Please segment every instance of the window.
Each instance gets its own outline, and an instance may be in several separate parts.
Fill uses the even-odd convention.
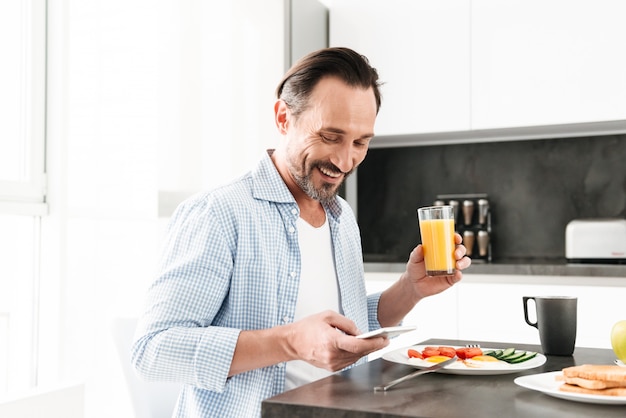
[[[0,212],[38,214],[45,214],[45,167],[44,162],[45,116],[46,4],[45,0],[3,0],[0,4],[0,54],[2,61],[0,68],[0,155]]]
[[[46,0],[1,0],[0,5],[0,93],[0,163],[0,352],[0,393],[32,387],[37,383],[36,369],[37,347],[37,297],[40,236],[39,229],[42,215],[46,213],[45,194],[45,140]]]

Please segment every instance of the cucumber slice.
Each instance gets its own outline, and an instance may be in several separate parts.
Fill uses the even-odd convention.
[[[523,356],[513,360],[510,360],[509,363],[514,364],[524,362],[533,358],[538,354],[535,352],[526,352]]]
[[[503,351],[501,350],[495,350],[497,351],[490,352],[488,355],[492,356],[498,359],[502,354]]]
[[[516,360],[526,355],[526,352],[524,351],[518,351],[520,352],[516,352],[506,357],[502,357],[500,360],[502,360],[511,363],[515,360]]]
[[[485,351],[482,355],[488,355],[511,364],[515,364],[523,362],[534,358],[537,354],[536,352],[516,351],[516,348],[508,348],[503,350],[498,349]]]
[[[500,357],[497,358],[501,359],[505,358],[515,353],[515,348],[508,348],[504,350],[503,351]]]

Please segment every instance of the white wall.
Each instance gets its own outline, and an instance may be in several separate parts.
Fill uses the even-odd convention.
[[[159,191],[197,191],[226,181],[250,166],[265,148],[273,145],[276,137],[272,116],[273,91],[284,71],[284,34],[283,0],[262,1],[244,0],[225,2],[194,0],[50,0],[49,4],[48,145],[49,202],[50,214],[43,220],[41,315],[40,383],[44,385],[62,379],[86,381],[85,417],[132,417],[130,403],[110,335],[110,322],[113,317],[135,315],[141,310],[145,289],[153,278],[164,220],[158,217]]]

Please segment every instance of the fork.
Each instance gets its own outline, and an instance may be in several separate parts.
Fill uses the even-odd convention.
[[[432,372],[441,369],[457,360],[457,356],[456,356],[440,363],[438,363],[426,369],[421,369],[417,371],[411,373],[407,375],[392,381],[382,386],[378,386],[374,387],[374,392],[382,391],[386,391],[390,388],[398,384],[411,379],[420,375]]]

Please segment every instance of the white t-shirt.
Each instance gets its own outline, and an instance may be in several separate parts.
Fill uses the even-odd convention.
[[[330,231],[327,218],[321,227],[316,228],[298,217],[297,224],[299,245],[301,256],[301,272],[294,321],[325,310],[332,310],[341,314],[339,290],[334,262]],[[288,390],[327,376],[333,373],[332,372],[313,366],[303,361],[298,360],[287,362],[286,368],[286,380],[285,389]]]

